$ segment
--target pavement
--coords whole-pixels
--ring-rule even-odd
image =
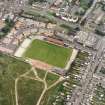
[[[75,59],[78,53],[78,50],[74,49],[73,48],[72,56],[71,54],[70,59],[67,64],[65,68],[65,70],[68,70],[70,67],[72,63]]]

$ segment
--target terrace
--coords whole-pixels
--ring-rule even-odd
[[[94,92],[94,95],[91,102],[91,105],[105,105],[105,88],[101,85],[103,84],[97,84],[96,88]]]

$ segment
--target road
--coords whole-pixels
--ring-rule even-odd
[[[76,93],[80,93],[77,99],[77,96],[76,99],[74,95],[73,97],[74,99],[72,101],[73,104],[72,105],[78,105],[82,105],[82,101],[83,103],[86,98],[87,93],[86,95],[87,91],[88,90],[90,90],[88,88],[94,79],[93,77],[94,73],[94,72],[99,64],[100,63],[99,59],[103,56],[103,51],[105,47],[104,44],[105,46],[105,38],[103,38],[101,43],[100,47],[97,52],[96,55],[94,53],[94,59],[91,59],[91,60],[88,66],[86,71],[88,71],[86,76],[85,79],[83,77],[82,84],[82,88],[80,89],[78,89],[78,92],[76,89]],[[71,103],[70,101],[70,104],[66,104],[69,105],[71,105]]]
[[[25,12],[30,12],[30,11],[34,13],[38,13],[39,15],[39,13],[43,16],[45,16],[51,19],[56,21],[58,23],[60,24],[58,25],[63,24],[67,25],[73,28],[75,28],[79,25],[71,23],[63,20],[57,17],[55,17],[51,15],[48,14],[47,11],[41,10],[34,8],[32,8],[32,7],[28,5],[29,6],[25,6],[24,9]]]
[[[94,0],[92,5],[87,11],[80,21],[80,23],[89,15],[94,8],[97,2],[102,1],[100,0]]]

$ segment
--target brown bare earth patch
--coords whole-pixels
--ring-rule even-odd
[[[30,63],[31,63],[33,67],[45,70],[49,70],[53,68],[53,66],[43,62],[39,60],[36,60],[30,59]]]

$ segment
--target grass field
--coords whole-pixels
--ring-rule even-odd
[[[64,68],[68,61],[68,60],[70,57],[72,53],[72,49],[70,49],[66,48],[51,44],[50,43],[38,40],[35,40],[35,42],[34,40],[26,51],[23,56],[34,59],[37,59],[49,64],[59,67]]]
[[[47,93],[47,91],[49,91],[53,93],[53,88],[56,92],[56,95],[58,91],[57,88],[54,88],[56,85],[56,87],[60,84],[57,83],[55,86],[54,83],[55,83],[59,80],[60,76],[52,73],[50,73],[47,71],[40,70],[38,69],[36,70],[31,68],[31,66],[23,61],[17,59],[0,53],[0,105],[16,105],[16,102],[17,104],[18,105],[36,105],[42,93],[45,88],[45,84],[47,87],[47,89],[44,95],[42,98],[43,102],[43,105],[46,105],[46,100],[43,100],[43,99],[44,96],[47,94],[47,97],[50,97],[50,95],[52,96],[49,92]],[[16,100],[16,95],[17,97],[17,101]],[[53,96],[54,94],[55,94],[54,92]],[[49,103],[48,105],[50,105]]]
[[[47,86],[49,86],[56,82],[59,78],[60,77],[56,75],[52,75],[52,73],[48,73],[46,77]]]
[[[45,75],[46,72],[44,70],[36,69],[38,76],[42,79],[44,79]]]
[[[60,92],[62,92],[63,85],[62,87],[63,82],[62,82],[58,84],[57,85],[46,92],[42,100],[40,105],[53,105],[54,101],[55,103],[56,97],[60,95]],[[60,100],[59,101],[56,105],[64,105],[64,104],[62,99]]]
[[[18,89],[19,101],[19,105],[36,105],[37,102],[42,92],[44,87],[43,83],[42,83],[38,81],[33,80],[24,78],[21,78],[18,83]]]
[[[86,57],[84,57],[88,54],[84,53],[79,53],[77,57],[78,58],[77,61],[75,61],[72,68],[71,69],[70,74],[70,78],[67,80],[62,79],[61,76],[58,75],[50,72],[38,69],[31,68],[31,66],[23,61],[22,61],[6,55],[0,54],[0,105],[16,105],[16,102],[18,102],[18,104],[17,105],[36,105],[37,102],[40,101],[40,104],[37,105],[54,105],[52,104],[56,102],[56,105],[64,105],[64,99],[68,93],[73,92],[70,90],[74,89],[73,85],[75,85],[80,86],[80,85],[79,81],[75,78],[74,79],[74,74],[76,75],[81,71],[75,68],[81,67],[80,66],[80,64],[75,62],[83,62]],[[69,83],[68,87],[64,87],[64,85],[63,85],[65,81]],[[99,87],[98,90],[103,93],[104,92],[105,94],[105,90]],[[102,99],[104,103],[105,98],[103,97]],[[16,101],[16,95],[18,100],[19,101]],[[91,104],[94,105],[100,105],[98,104]],[[61,95],[62,92],[65,95]],[[44,93],[44,94],[41,93],[45,92]],[[97,96],[100,97],[100,96],[101,95]],[[17,79],[17,83],[16,81]],[[42,94],[42,98],[41,96]],[[104,105],[103,103],[102,105]]]
[[[30,71],[30,65],[24,62],[8,56],[6,55],[4,55],[0,53],[0,105],[16,105],[15,100],[15,94],[14,90],[15,86],[15,79],[20,75],[28,71],[29,69]]]
[[[44,82],[46,81],[47,88],[48,88],[54,84],[59,78],[59,76],[55,74],[50,73],[46,71],[37,69],[38,70],[35,70],[37,75],[34,74],[34,72],[29,72],[26,77],[20,78],[18,82],[18,91],[19,101],[18,101],[20,105],[36,105],[43,91],[45,86]],[[59,92],[57,87],[60,85],[58,83],[57,85],[45,92],[44,96],[42,97],[47,96],[45,97],[51,97],[55,95]],[[44,100],[42,99],[44,98],[40,99],[42,100],[40,104],[41,105],[46,105],[46,101],[48,103],[46,99]],[[53,102],[55,99],[56,98],[53,98]],[[40,83],[40,80],[41,79],[42,81]],[[38,78],[39,78],[41,78],[39,80]],[[55,93],[52,92],[55,91],[57,92],[53,92]],[[49,93],[52,93],[52,95]],[[33,80],[36,79],[38,80]],[[48,105],[50,105],[49,103]]]

